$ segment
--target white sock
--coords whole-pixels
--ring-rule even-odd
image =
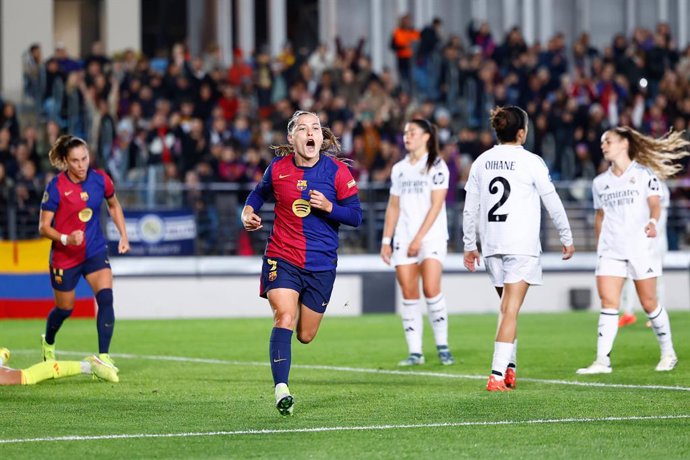
[[[432,298],[426,299],[429,320],[433,331],[435,340],[437,347],[448,346],[448,320],[447,305],[443,293],[440,294]]]
[[[513,348],[510,360],[509,361],[509,367],[514,367],[512,368],[516,369],[517,361],[517,356],[516,358],[517,352],[517,347],[518,341],[516,338],[513,343]]]
[[[672,339],[670,321],[667,311],[659,305],[653,312],[648,314],[648,318],[651,320],[653,329],[661,349],[661,354],[664,355],[675,354]]]
[[[610,365],[610,355],[618,330],[618,311],[615,309],[603,308],[600,313],[598,327],[597,350],[597,361]]]
[[[87,361],[80,361],[81,370],[82,374],[91,374],[92,370],[91,363]]]
[[[492,374],[498,381],[503,379],[511,356],[513,352],[514,345],[513,343],[499,342],[495,342],[495,346],[494,351],[492,365]]]
[[[422,313],[420,307],[420,299],[403,299],[402,304],[402,310],[401,315],[406,339],[408,346],[409,353],[422,354],[423,322]]]

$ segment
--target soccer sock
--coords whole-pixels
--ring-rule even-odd
[[[441,293],[435,297],[426,300],[429,320],[431,324],[437,347],[447,347],[448,343],[448,322],[447,305],[443,293]]]
[[[113,292],[111,288],[100,290],[96,295],[96,299],[98,306],[97,321],[97,325],[99,348],[99,353],[108,353],[114,329],[114,325],[115,321],[113,303]]]
[[[45,338],[46,342],[51,345],[54,344],[56,334],[60,328],[65,319],[67,319],[71,314],[73,310],[67,310],[61,309],[56,306],[52,309],[47,318]]]
[[[294,331],[288,329],[273,327],[269,344],[269,354],[271,369],[275,385],[282,383],[288,384],[288,380],[291,363],[291,339]]]
[[[491,374],[495,376],[498,380],[502,380],[503,378],[513,351],[514,345],[513,343],[500,342],[496,341],[494,351],[492,363],[492,370]]]
[[[517,353],[517,347],[518,341],[516,338],[513,343],[513,348],[510,360],[509,359],[508,366],[506,367],[516,369],[517,359],[516,357]]]
[[[51,361],[47,362],[41,362],[21,371],[22,373],[22,385],[32,385],[49,379],[66,377],[81,374],[82,370],[80,362],[76,361]]]
[[[618,330],[618,311],[615,309],[607,308],[603,308],[600,313],[598,327],[597,350],[597,360],[610,366],[610,355]]]
[[[670,321],[667,311],[659,305],[653,312],[648,314],[648,318],[651,320],[653,329],[661,349],[661,354],[664,355],[675,354],[672,339]]]
[[[422,317],[422,313],[420,309],[420,299],[403,299],[402,304],[402,310],[401,314],[403,323],[404,330],[409,352],[411,354],[422,354],[423,321]]]

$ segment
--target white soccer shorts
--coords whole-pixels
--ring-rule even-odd
[[[542,269],[541,262],[539,257],[523,255],[495,255],[484,258],[485,267],[493,285],[496,287],[502,287],[506,284],[512,284],[520,281],[524,281],[531,285],[542,285]]]
[[[430,258],[436,259],[442,264],[444,263],[447,253],[447,241],[444,240],[440,241],[433,241],[423,242],[419,251],[417,257],[408,257],[407,254],[409,242],[394,242],[391,263],[394,266],[402,265],[421,264],[425,259]]]
[[[595,273],[596,276],[609,276],[625,278],[630,278],[634,280],[642,280],[661,276],[662,272],[662,261],[661,257],[641,257],[633,259],[623,260],[609,258],[600,256],[597,262]]]

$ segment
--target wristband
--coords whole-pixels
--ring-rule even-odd
[[[66,234],[62,234],[60,237],[60,239],[61,243],[65,246],[67,246],[68,242],[68,236]]]
[[[392,240],[391,237],[383,237],[381,241],[381,244],[384,245],[390,245]]]
[[[650,218],[648,222],[649,223],[651,223],[655,225],[656,227],[658,224],[657,219],[653,218]]]

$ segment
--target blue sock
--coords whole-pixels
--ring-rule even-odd
[[[113,304],[113,294],[112,289],[102,289],[96,294],[96,298],[98,306],[97,321],[97,325],[99,348],[99,353],[108,353],[113,333],[115,320]]]
[[[47,318],[45,338],[46,342],[51,345],[55,343],[55,337],[57,333],[66,318],[67,319],[71,314],[72,310],[67,310],[61,309],[56,306],[52,309]]]
[[[288,380],[291,363],[291,339],[294,332],[288,329],[273,327],[269,344],[269,355],[274,384],[283,383],[288,384]]]

